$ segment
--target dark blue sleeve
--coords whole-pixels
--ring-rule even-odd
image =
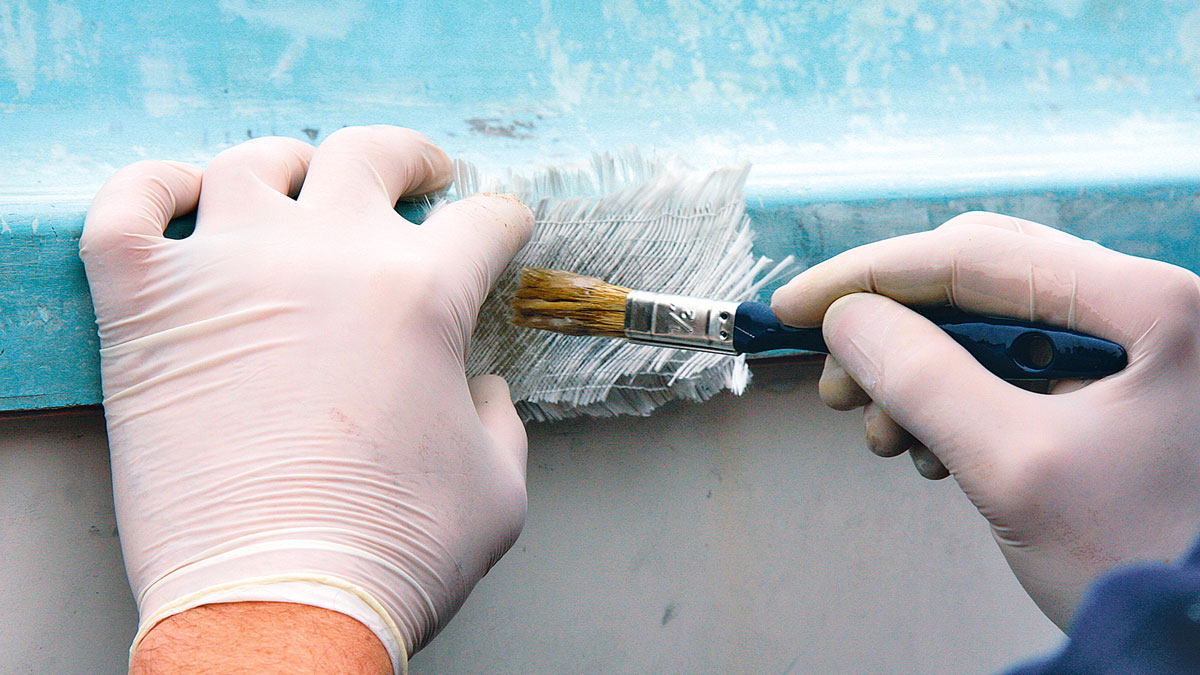
[[[1009,671],[1008,675],[1145,675],[1200,674],[1200,539],[1186,558],[1173,564],[1144,564],[1121,569],[1107,575],[1093,587],[1072,624],[1067,641],[1059,652],[1048,658],[1026,664]]]

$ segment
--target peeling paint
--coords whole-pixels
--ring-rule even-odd
[[[35,84],[37,53],[37,38],[34,27],[35,15],[26,0],[13,0],[9,2],[0,3],[0,60],[7,69],[9,76],[15,85],[18,99],[28,97],[33,91]]]
[[[549,80],[557,95],[557,103],[568,110],[592,98],[595,94],[594,77],[591,62],[572,63],[570,52],[574,45],[570,42],[565,42],[561,37],[561,31],[553,19],[550,0],[542,0],[542,20],[535,29],[535,40],[540,54],[547,60],[550,67]]]
[[[142,101],[145,111],[152,117],[164,117],[177,114],[186,107],[195,107],[201,104],[201,99],[195,95],[194,81],[188,72],[187,64],[163,41],[155,41],[148,52],[138,60],[138,67],[141,77],[141,87]]]
[[[223,0],[218,4],[221,11],[244,20],[254,26],[268,27],[284,31],[290,38],[290,42],[278,58],[266,79],[278,85],[291,83],[290,72],[307,51],[311,40],[340,40],[345,38],[362,16],[366,7],[365,0],[312,1],[314,0],[283,3],[273,3],[262,0]]]
[[[343,39],[363,16],[366,9],[366,0],[293,0],[289,2],[272,2],[268,0],[221,0],[218,5],[221,11],[258,26],[267,26],[283,30],[294,38]]]
[[[465,121],[469,127],[470,133],[479,135],[515,139],[529,139],[534,137],[533,132],[537,126],[532,122],[514,119],[506,122],[499,118],[470,118]]]
[[[1200,8],[1195,8],[1180,21],[1177,36],[1178,43],[1183,61],[1189,65],[1199,80],[1200,78]]]
[[[910,175],[899,169],[908,159],[920,166],[944,166],[943,179],[1050,175],[1066,166],[1118,180],[1138,170],[1187,175],[1200,159],[1181,162],[1171,144],[1200,130],[1200,9],[1183,2],[1128,4],[1081,0],[880,0],[864,3],[728,0],[602,0],[598,3],[494,2],[399,11],[382,0],[297,1],[225,0],[210,5],[168,3],[150,13],[131,13],[132,2],[82,3],[71,0],[0,0],[0,192],[25,202],[53,196],[86,199],[115,168],[140,158],[172,158],[203,162],[242,138],[277,132],[312,140],[304,129],[332,129],[354,123],[391,122],[419,128],[452,153],[489,158],[500,168],[566,161],[630,145],[680,152],[703,161],[749,160],[806,188],[838,180],[902,186]],[[1172,122],[1187,131],[1142,139],[1144,147],[1104,145],[1131,118]],[[819,172],[816,156],[838,168],[855,164],[847,151],[882,160],[857,175]],[[542,114],[536,133],[510,124]],[[214,40],[181,40],[179,26]],[[1156,164],[1144,158],[1165,147],[1170,153]],[[500,120],[475,128],[462,121]]]
[[[77,75],[80,69],[86,67],[95,62],[95,56],[86,45],[88,36],[85,29],[83,15],[79,8],[68,3],[51,0],[46,5],[46,20],[50,47],[49,56],[53,61],[45,67],[46,77],[56,80],[69,80]]]

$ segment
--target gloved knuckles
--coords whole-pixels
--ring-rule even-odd
[[[421,644],[451,617],[470,589],[518,535],[525,518],[524,433],[503,387],[487,380],[473,392],[462,370],[463,353],[486,290],[529,234],[529,210],[506,201],[490,211],[477,203],[416,227],[392,211],[395,196],[445,185],[450,169],[444,154],[414,132],[381,127],[336,133],[313,154],[298,200],[287,199],[306,163],[304,143],[266,139],[218,158],[192,235],[179,241],[161,237],[167,222],[201,202],[199,171],[162,163],[138,164],[117,175],[96,199],[80,246],[96,306],[117,508],[130,575],[146,630],[185,596],[257,591],[250,581],[277,573],[300,580],[303,588],[285,587],[296,602],[331,603],[363,622],[378,621],[377,610],[331,590],[311,591],[331,578],[365,590],[400,627],[402,648]],[[395,636],[387,625],[369,624],[397,659]]]
[[[821,399],[829,408],[842,411],[851,410],[866,405],[870,402],[870,398],[838,363],[834,357],[827,355],[819,381],[818,390]]]

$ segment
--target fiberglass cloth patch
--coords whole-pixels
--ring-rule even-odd
[[[752,253],[752,232],[745,210],[743,189],[749,165],[696,172],[675,159],[652,159],[633,154],[616,156],[596,155],[590,169],[550,169],[531,176],[485,176],[465,162],[456,162],[452,199],[482,192],[512,192],[533,209],[536,225],[532,239],[507,268],[481,310],[467,362],[467,376],[494,373],[507,379],[518,411],[525,421],[557,420],[575,416],[645,415],[670,400],[704,401],[725,389],[741,394],[750,379],[746,358],[633,344],[614,338],[568,336],[510,325],[507,319],[520,268],[528,266],[560,269],[591,276],[632,289],[737,301],[753,299],[761,288],[792,268],[791,257],[777,264]]]

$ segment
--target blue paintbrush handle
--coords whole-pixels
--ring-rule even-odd
[[[1121,345],[1096,337],[1047,325],[1004,318],[977,316],[949,310],[920,311],[961,345],[992,373],[1007,380],[1098,379],[1120,371],[1127,364],[1127,354]],[[734,323],[733,345],[738,353],[754,353],[784,349],[828,353],[820,328],[794,328],[782,325],[767,305],[745,301],[738,306]]]

